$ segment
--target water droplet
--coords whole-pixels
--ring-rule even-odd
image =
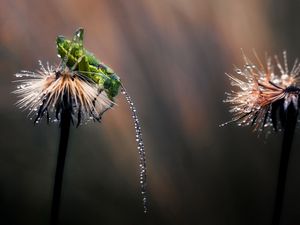
[[[122,88],[121,93],[125,96],[126,100],[130,107],[134,124],[135,130],[136,136],[135,134],[137,145],[137,149],[139,154],[140,160],[139,164],[140,170],[140,185],[143,203],[144,213],[148,212],[147,211],[147,205],[146,186],[146,161],[145,154],[144,145],[142,137],[140,122],[139,122],[136,109],[133,102],[131,98],[127,92],[124,88]]]
[[[235,70],[237,74],[242,74],[242,73],[241,69],[237,69]]]
[[[253,67],[251,65],[247,64],[245,66],[246,69],[251,69]]]

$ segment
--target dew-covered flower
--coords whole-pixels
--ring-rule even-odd
[[[103,88],[85,76],[81,75],[79,71],[72,71],[68,68],[60,65],[55,67],[47,65],[45,68],[40,61],[40,69],[36,72],[22,71],[15,76],[21,79],[15,81],[19,83],[17,90],[14,91],[20,98],[17,103],[20,108],[29,110],[29,115],[34,118],[35,123],[37,123],[41,120],[43,116],[46,116],[48,121],[59,121],[63,110],[68,110],[72,117],[72,121],[77,123],[77,127],[81,122],[85,122],[91,120],[100,121],[103,113],[107,110],[111,108],[114,104],[108,97]]]
[[[231,85],[236,89],[228,93],[225,102],[230,104],[230,112],[233,113],[233,119],[221,126],[231,122],[237,122],[239,126],[253,126],[255,130],[261,131],[266,127],[272,127],[276,130],[279,128],[284,128],[286,120],[286,113],[288,108],[292,107],[298,112],[300,90],[298,86],[299,80],[300,64],[297,59],[293,65],[292,70],[288,68],[287,56],[286,52],[283,52],[283,65],[276,55],[273,60],[271,57],[266,57],[266,63],[264,64],[254,52],[256,60],[256,64],[252,62],[249,58],[243,55],[245,64],[242,68],[235,68],[235,75],[227,74],[227,75],[231,81]]]

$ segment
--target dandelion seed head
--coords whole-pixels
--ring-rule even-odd
[[[284,127],[284,116],[279,118],[279,114],[283,115],[290,106],[297,110],[298,110],[300,89],[298,88],[299,83],[300,64],[297,59],[290,71],[288,67],[287,56],[286,52],[283,52],[283,64],[276,55],[274,58],[269,57],[265,58],[267,63],[263,64],[254,51],[257,64],[253,63],[248,57],[243,54],[245,65],[241,68],[235,68],[235,75],[227,74],[230,80],[234,90],[226,94],[227,98],[223,101],[230,104],[230,111],[233,115],[233,120],[221,125],[222,126],[231,122],[236,122],[240,126],[253,126],[254,130],[261,131],[268,127],[277,130],[278,126]]]
[[[96,121],[100,121],[102,114],[113,106],[115,104],[108,97],[103,87],[84,76],[80,74],[80,71],[71,71],[68,67],[56,66],[57,67],[47,65],[45,68],[40,61],[40,68],[37,72],[23,71],[16,74],[18,84],[17,88],[13,93],[17,94],[20,99],[17,101],[17,105],[22,109],[29,110],[29,114],[35,118],[35,122],[37,123],[45,116],[52,121],[59,121],[62,110],[69,110],[72,116],[72,121],[77,123],[77,125],[84,123],[90,120]]]

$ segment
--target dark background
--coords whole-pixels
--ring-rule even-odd
[[[118,106],[104,115],[103,124],[90,123],[77,129],[72,128],[65,172],[61,216],[61,224],[68,225],[164,224],[238,225],[257,225],[270,224],[274,198],[280,150],[281,134],[274,134],[267,139],[260,137],[249,128],[240,128],[233,124],[221,129],[218,125],[231,119],[227,104],[223,104],[224,92],[230,90],[230,83],[224,73],[232,72],[233,64],[242,66],[241,47],[250,56],[253,48],[263,57],[265,53],[278,54],[287,49],[290,66],[296,57],[300,56],[299,1],[253,0],[249,1],[233,0],[109,0],[105,1],[89,0],[82,1],[64,0],[43,1],[37,0],[0,0],[0,7],[0,167],[0,225],[48,225],[59,132],[57,124],[35,126],[15,104],[17,97],[11,93],[16,87],[14,74],[23,69],[35,71],[38,67],[37,60],[48,61],[52,64],[60,62],[56,56],[55,39],[59,33],[70,37],[78,26],[85,27],[85,46],[118,73],[135,101],[142,125],[148,163],[149,214],[143,214],[138,182],[138,156],[135,144],[135,136],[129,110],[122,95],[117,98]],[[299,131],[298,130],[291,155],[282,224],[300,225],[300,177]]]

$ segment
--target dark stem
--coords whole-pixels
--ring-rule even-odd
[[[280,160],[279,170],[277,184],[276,196],[275,201],[274,212],[272,221],[272,225],[279,225],[280,223],[281,216],[284,197],[285,187],[289,158],[291,150],[293,139],[295,128],[296,127],[298,111],[295,109],[293,104],[291,104],[288,108],[285,113],[284,134],[283,133],[282,150]]]
[[[57,161],[56,171],[54,184],[53,195],[51,213],[51,217],[50,224],[53,225],[57,225],[58,223],[59,211],[61,199],[61,195],[63,176],[65,161],[67,149],[69,134],[70,129],[71,115],[69,110],[62,110],[60,121],[60,138],[58,154]]]

